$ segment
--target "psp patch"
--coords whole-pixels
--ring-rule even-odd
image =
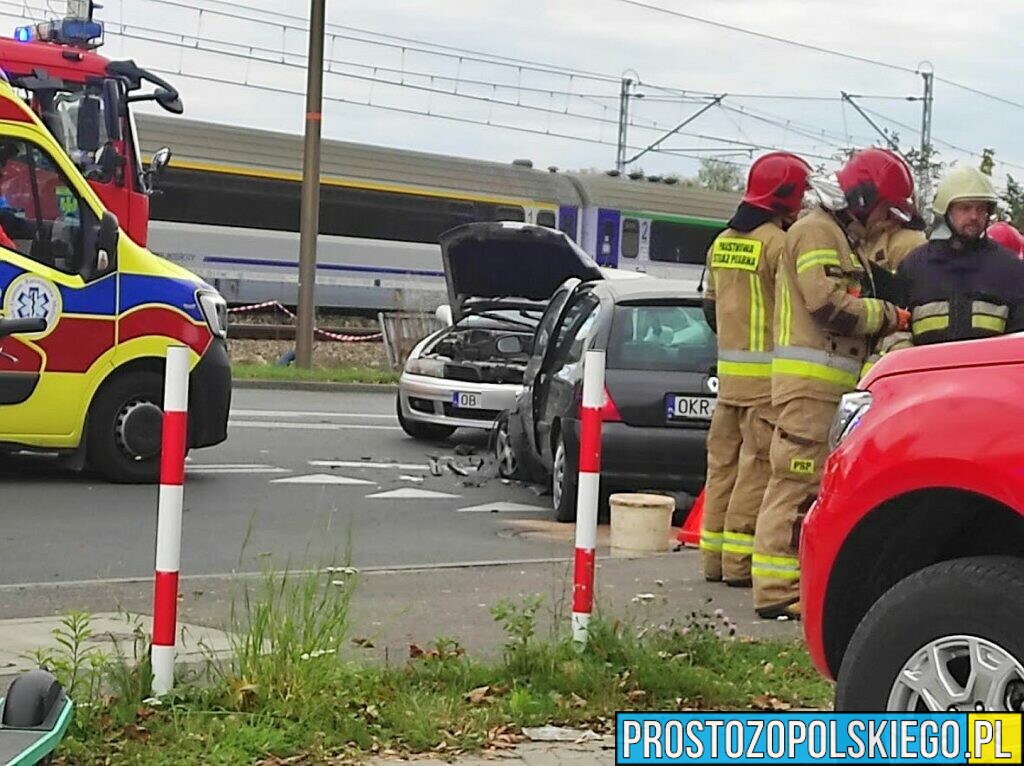
[[[815,461],[812,459],[803,459],[795,458],[791,460],[790,467],[790,472],[795,474],[804,475],[813,475],[815,472]]]

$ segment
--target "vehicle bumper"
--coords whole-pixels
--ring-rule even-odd
[[[707,469],[706,454],[707,430],[696,428],[671,428],[632,426],[619,422],[604,422],[602,428],[601,480],[608,486],[623,489],[681,489],[693,495],[698,494],[705,482]],[[580,421],[572,420],[568,431],[571,435],[571,444],[567,444],[575,466],[578,453]]]
[[[216,338],[210,345],[189,376],[189,407],[191,415],[189,425],[189,447],[194,448],[211,446],[226,441],[232,390],[232,379],[226,341]]]
[[[799,548],[802,625],[809,653],[819,672],[827,678],[834,679],[835,674],[829,666],[826,648],[825,622],[826,599],[832,566],[838,555],[842,544],[842,536],[836,528],[835,519],[846,515],[849,501],[838,489],[840,472],[838,455],[833,454],[827,463],[819,493],[811,509],[805,517],[801,527]]]
[[[522,386],[511,384],[492,384],[470,383],[426,376],[403,373],[399,382],[399,396],[403,417],[412,421],[454,427],[490,429],[502,412],[511,409]],[[479,409],[458,409],[453,406],[453,398],[456,393],[477,394],[483,406]]]

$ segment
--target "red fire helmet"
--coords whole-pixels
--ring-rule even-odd
[[[758,158],[751,166],[743,202],[774,213],[794,214],[800,209],[804,193],[808,187],[807,181],[812,170],[808,163],[796,155],[785,152],[772,152]]]

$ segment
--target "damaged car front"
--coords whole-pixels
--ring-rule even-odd
[[[490,429],[503,411],[510,409],[522,387],[523,373],[531,355],[534,332],[552,294],[566,279],[601,280],[602,272],[593,260],[563,233],[549,228],[514,222],[472,223],[448,231],[440,237],[452,323],[422,340],[411,352],[400,379],[397,406],[398,419],[405,432],[415,438],[433,440],[448,438],[457,428]]]

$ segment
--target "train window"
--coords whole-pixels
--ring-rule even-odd
[[[553,211],[546,210],[542,210],[537,213],[536,221],[538,225],[550,228],[556,228],[557,223],[556,221],[556,217]]]
[[[525,212],[524,208],[517,206],[504,206],[500,205],[496,207],[495,215],[495,219],[499,221],[516,221],[521,222],[525,221]]]
[[[638,219],[628,218],[624,218],[622,224],[621,255],[626,258],[636,258],[639,253],[639,246],[640,242],[639,233],[640,228]]]
[[[704,225],[661,221],[653,221],[651,228],[650,260],[654,261],[700,265],[705,263],[707,251],[720,229]]]

